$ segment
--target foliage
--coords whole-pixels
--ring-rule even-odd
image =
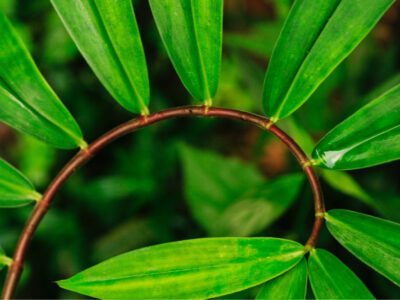
[[[252,6],[263,1],[240,2],[217,0],[116,1],[96,0],[83,1],[51,0],[52,8],[47,1],[4,0],[0,5],[0,120],[18,130],[18,134],[4,127],[14,138],[2,141],[1,155],[16,163],[42,190],[68,156],[51,148],[87,150],[78,121],[91,139],[138,112],[143,123],[147,121],[151,82],[152,111],[194,102],[189,95],[204,104],[204,115],[211,104],[260,113],[262,106],[270,119],[289,134],[312,159],[312,163],[329,186],[325,186],[328,206],[341,206],[350,210],[335,209],[320,214],[334,238],[361,261],[391,281],[387,281],[346,256],[322,232],[321,245],[334,249],[352,270],[331,253],[312,244],[302,245],[292,240],[304,240],[309,232],[308,218],[313,218],[309,188],[304,187],[304,177],[269,135],[226,121],[173,121],[135,132],[133,139],[126,139],[95,159],[95,165],[74,175],[60,193],[61,203],[53,207],[38,229],[28,266],[32,273],[23,275],[22,284],[28,284],[27,297],[74,297],[69,291],[98,298],[211,298],[236,293],[228,297],[267,299],[306,299],[308,279],[316,299],[335,298],[391,298],[399,292],[400,224],[351,211],[364,210],[398,221],[400,200],[392,174],[396,174],[396,163],[349,174],[338,170],[360,169],[398,160],[399,78],[393,62],[396,58],[396,37],[384,52],[379,50],[377,38],[369,33],[395,1],[317,0],[276,1],[262,8]],[[3,210],[0,214],[0,244],[12,253],[19,233],[14,224],[22,225],[29,215],[32,202],[42,201],[41,196],[25,176],[0,158],[0,207],[28,206],[19,210]],[[31,52],[46,77],[76,117],[77,122],[42,76],[27,49]],[[13,262],[0,247],[0,270]],[[366,96],[364,86],[370,83],[384,83]],[[185,94],[168,61],[167,56],[189,94]],[[51,279],[66,278],[57,282],[64,291],[49,283]],[[224,20],[225,50],[222,56],[222,25]],[[79,55],[79,51],[97,78],[97,82]],[[263,82],[267,55],[272,56]],[[328,131],[326,135],[315,145],[315,138]],[[127,111],[112,103],[110,95]],[[36,24],[39,15],[48,21]],[[280,236],[284,239],[247,236]],[[214,238],[187,239],[206,235]],[[267,14],[257,19],[259,11]]]

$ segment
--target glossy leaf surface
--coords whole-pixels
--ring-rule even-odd
[[[358,258],[381,274],[400,286],[400,224],[359,213],[346,210],[338,210],[330,210],[326,217],[328,229],[335,238],[347,249]]]
[[[307,266],[307,262],[305,258],[303,258],[302,261],[293,268],[287,272],[265,283],[262,287],[256,298],[257,299],[305,299],[306,295],[307,287],[307,279],[308,275]]]
[[[276,120],[281,119],[291,114],[305,102],[322,82],[351,51],[355,48],[374,26],[382,15],[395,0],[384,0],[380,1],[370,0],[305,0],[301,1],[297,0],[294,4],[279,38],[271,59],[265,79],[263,97],[264,110],[268,116]]]
[[[315,249],[310,252],[309,263],[309,274],[310,282],[314,295],[316,299],[375,299],[374,297],[357,276],[344,264],[336,257],[328,251],[321,249]]]
[[[87,144],[82,140],[82,134],[79,127],[71,115],[42,76],[22,41],[17,35],[11,24],[7,19],[4,14],[0,12],[0,33],[1,35],[0,44],[0,121],[5,123],[46,143],[59,148],[71,149],[79,146],[83,147]]]
[[[136,19],[133,10],[132,1],[128,0],[111,1],[107,0],[50,0],[75,43],[93,71],[112,96],[126,109],[135,113],[147,113],[147,107],[150,96],[147,69],[144,52]]]
[[[319,161],[321,166],[332,169],[358,169],[372,166],[392,161],[400,158],[400,84],[363,107],[337,126],[332,130],[318,143],[313,152],[313,158]]]
[[[297,264],[304,255],[303,246],[295,242],[280,239],[268,238],[220,238],[212,239],[208,238],[170,243],[145,248],[130,252],[110,259],[78,274],[69,279],[57,282],[61,287],[70,290],[93,297],[105,299],[116,298],[145,298],[149,299],[170,298],[181,299],[185,298],[202,299],[233,293],[261,283],[279,275]]]
[[[169,56],[180,78],[184,85],[194,98],[202,101],[211,100],[214,96],[217,90],[219,78],[222,48],[222,36],[223,0],[205,0],[201,1],[183,0],[166,0],[162,1],[156,0],[149,0],[152,12],[160,34]]]
[[[38,193],[37,193],[31,183],[17,170],[5,161],[0,158],[0,208],[9,207],[16,207],[26,205],[30,203],[35,200],[39,200],[42,196]]]

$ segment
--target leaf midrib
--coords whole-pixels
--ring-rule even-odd
[[[319,254],[314,254],[314,258],[316,262],[321,268],[322,270],[326,275],[330,281],[331,284],[335,287],[336,291],[338,291],[344,300],[345,296],[345,294],[344,296],[342,292],[341,294],[341,287],[339,287],[334,279],[325,267],[321,260],[320,259],[318,255]]]
[[[246,259],[243,263],[234,263],[230,262],[222,263],[214,265],[209,265],[197,267],[187,268],[174,270],[164,271],[158,271],[149,273],[135,274],[130,275],[104,279],[105,280],[94,280],[82,281],[86,283],[101,282],[115,281],[127,279],[131,278],[144,277],[155,275],[174,273],[185,272],[185,271],[204,270],[215,268],[222,268],[233,264],[238,265],[249,264],[253,264],[258,261],[260,262],[259,258],[254,258],[250,259]],[[290,253],[268,257],[263,258],[263,260],[267,260],[269,258],[281,258],[292,257],[294,258],[300,255],[295,255],[303,252],[300,250],[296,251]]]
[[[98,30],[100,31],[100,35],[105,39],[107,44],[110,46],[109,48],[112,56],[114,57],[121,75],[129,90],[135,95],[138,100],[140,105],[140,110],[146,107],[142,98],[138,91],[137,92],[136,85],[131,80],[125,67],[111,38],[107,29],[107,27],[104,22],[100,12],[94,0],[87,0],[97,21],[98,19]],[[81,3],[86,0],[81,0]],[[81,5],[84,7],[84,4]],[[76,0],[69,0],[74,1]]]
[[[195,40],[196,48],[198,56],[200,63],[200,67],[204,80],[203,85],[204,83],[204,90],[206,98],[205,100],[211,99],[209,91],[209,85],[204,63],[203,58],[203,56],[200,48],[198,35],[195,18],[194,15],[193,0],[190,0],[190,9],[191,19],[193,27],[193,31]],[[202,1],[204,0],[199,0]]]
[[[37,192],[33,189],[34,188],[30,189],[23,187],[19,186],[21,185],[14,184],[2,179],[0,179],[0,185],[9,187],[13,189],[15,190],[13,191],[20,191],[24,193],[25,195],[25,196],[34,198],[34,194]]]
[[[329,218],[331,223],[339,223],[342,227],[347,228],[347,230],[356,234],[360,234],[358,235],[363,237],[363,238],[374,242],[382,248],[384,249],[386,248],[393,251],[395,253],[399,253],[400,255],[400,252],[398,248],[391,246],[393,245],[388,244],[383,241],[368,237],[369,236],[362,231],[358,230],[343,222],[334,217],[330,216],[329,217],[329,213],[328,216],[327,220],[329,221]]]
[[[5,81],[0,74],[0,88],[4,89],[11,95],[15,102],[31,111],[35,114],[41,117],[46,121],[57,128],[58,128],[69,136],[73,139],[74,139],[77,144],[80,144],[83,139],[73,133],[55,120],[49,116],[43,113],[39,108],[35,107],[35,105],[27,102],[24,98]]]
[[[299,76],[300,72],[301,71],[304,64],[307,59],[312,51],[313,48],[321,35],[325,29],[328,23],[330,23],[333,16],[342,2],[342,0],[340,0],[336,6],[332,11],[324,25],[322,26],[320,31],[317,35],[312,44],[310,48],[308,49],[307,54],[302,61],[296,72],[290,85],[289,88],[285,94],[284,98],[281,103],[278,110],[273,117],[272,115],[271,118],[275,118],[279,120],[280,114],[282,110],[288,99],[288,97],[293,89],[294,84]]]

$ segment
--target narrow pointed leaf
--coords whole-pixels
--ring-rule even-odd
[[[134,14],[131,0],[120,0],[116,1],[102,0],[50,0],[75,43],[93,71],[112,96],[125,108],[131,112],[146,114],[150,96],[147,69],[144,52],[136,19]]]
[[[330,232],[342,245],[359,259],[396,284],[400,286],[400,224],[359,213],[346,210],[338,210],[332,210],[326,215],[327,225]]]
[[[257,299],[305,299],[307,290],[307,262],[305,258],[303,258],[302,261],[293,268],[287,272],[265,283],[262,287],[256,298]]]
[[[316,299],[375,299],[374,297],[359,278],[344,264],[336,257],[328,251],[321,249],[311,250],[309,261],[309,274],[310,282],[314,295]]]
[[[152,12],[157,26],[169,56],[180,78],[184,85],[194,98],[202,101],[211,100],[217,91],[220,69],[222,45],[222,28],[223,0],[204,0],[200,1],[184,0],[149,0]]]
[[[38,193],[37,193],[31,183],[17,170],[5,161],[0,158],[0,208],[11,207],[16,207],[26,205],[30,203],[35,200],[39,200],[42,196]]]
[[[82,138],[82,134],[79,127],[72,116],[61,102],[40,73],[22,41],[17,35],[12,26],[3,13],[0,12],[0,105],[0,120],[16,129],[33,136],[42,141],[55,147],[67,149],[86,146]]]
[[[10,258],[6,256],[4,251],[0,245],[0,271],[5,267],[10,265],[12,261],[11,258]]]
[[[313,152],[313,158],[320,162],[321,166],[331,169],[358,169],[376,165],[400,159],[400,84],[363,107],[333,129],[318,143]]]
[[[280,239],[268,238],[220,238],[212,239],[208,238],[170,243],[139,249],[110,259],[78,274],[69,279],[57,282],[61,287],[73,291],[96,298],[108,299],[113,298],[169,299],[173,298],[178,299],[206,299],[236,292],[259,284],[277,276],[296,265],[304,255],[303,246],[295,242]]]
[[[279,38],[273,53],[264,84],[263,103],[266,114],[276,120],[281,119],[291,114],[305,102],[322,82],[336,67],[362,40],[374,26],[383,14],[395,0],[383,0],[379,1],[371,0],[297,0],[294,4]]]

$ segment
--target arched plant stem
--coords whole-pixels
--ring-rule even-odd
[[[66,180],[80,167],[101,149],[116,139],[136,130],[160,121],[178,117],[192,116],[215,117],[221,117],[241,120],[248,123],[255,125],[271,132],[284,142],[290,149],[301,165],[305,172],[310,182],[314,197],[315,209],[316,216],[314,226],[310,237],[306,245],[309,249],[315,246],[323,221],[322,215],[324,211],[323,199],[321,189],[312,167],[309,163],[310,160],[298,145],[285,133],[275,125],[272,124],[269,119],[249,113],[236,110],[202,106],[188,106],[165,110],[147,116],[143,116],[125,123],[119,126],[105,134],[88,146],[87,150],[82,150],[66,165],[49,186],[43,196],[42,200],[37,203],[21,235],[14,254],[13,261],[9,269],[2,297],[4,299],[12,299],[20,277],[26,252],[29,244],[38,226],[48,210],[51,204],[53,198]]]

